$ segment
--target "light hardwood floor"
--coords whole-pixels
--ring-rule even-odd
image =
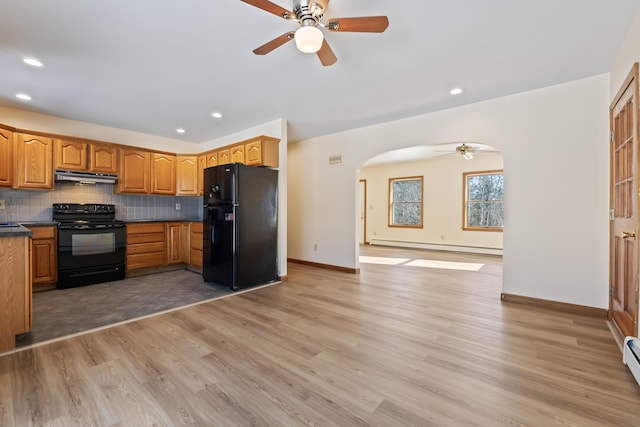
[[[0,357],[0,426],[103,426],[189,425],[212,426],[344,426],[361,425],[384,426],[640,426],[640,389],[626,367],[604,319],[556,312],[500,301],[502,265],[499,257],[373,247],[363,247],[362,254],[378,261],[407,260],[397,265],[362,264],[359,276],[290,263],[287,282],[51,344]],[[441,261],[428,267],[407,265],[413,260]],[[484,265],[479,271],[445,268],[468,267],[471,262]]]

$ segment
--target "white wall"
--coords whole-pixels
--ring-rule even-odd
[[[503,169],[503,159],[501,153],[485,153],[477,152],[472,160],[465,160],[456,154],[407,162],[386,164],[364,167],[360,170],[359,179],[367,180],[367,241],[374,239],[427,244],[503,249],[503,232],[473,231],[463,230],[463,173]],[[423,228],[388,227],[389,179],[408,176],[423,176]]]
[[[636,14],[627,35],[620,48],[611,70],[610,87],[610,100],[612,101],[628,74],[634,62],[640,61],[640,9]]]
[[[495,147],[504,154],[505,200],[504,264],[503,290],[507,293],[602,308],[608,307],[608,106],[609,80],[607,74],[577,81],[424,115],[312,139],[289,145],[289,254],[291,258],[351,268],[357,267],[357,172],[363,162],[377,154],[399,148],[455,141],[475,141]],[[333,154],[343,154],[343,164],[330,165],[327,158]]]

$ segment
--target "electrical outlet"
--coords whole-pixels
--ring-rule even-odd
[[[178,210],[181,210],[181,205],[180,203],[176,203],[175,207],[177,211]]]
[[[0,210],[4,210],[6,208],[5,201],[6,200],[0,200]]]
[[[317,252],[318,247],[317,244],[314,244],[313,248],[315,252],[316,250]]]

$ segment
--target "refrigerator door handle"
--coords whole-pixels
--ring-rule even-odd
[[[210,225],[211,230],[211,234],[210,239],[212,247],[215,243],[215,226],[212,222]]]

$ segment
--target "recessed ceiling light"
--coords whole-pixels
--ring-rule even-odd
[[[177,127],[176,132],[180,134],[185,134],[186,132],[187,131],[183,128],[178,128]]]
[[[29,57],[23,59],[24,63],[25,63],[34,67],[43,67],[44,65],[41,61],[35,58]]]
[[[27,94],[22,93],[18,93],[17,95],[16,93],[16,98],[23,100],[28,101],[32,100],[31,96],[30,96]]]
[[[214,118],[218,119],[223,117],[222,113],[218,112],[214,112],[211,114]]]
[[[452,95],[458,95],[462,93],[463,91],[463,89],[459,88],[455,88],[450,91],[451,96]]]

